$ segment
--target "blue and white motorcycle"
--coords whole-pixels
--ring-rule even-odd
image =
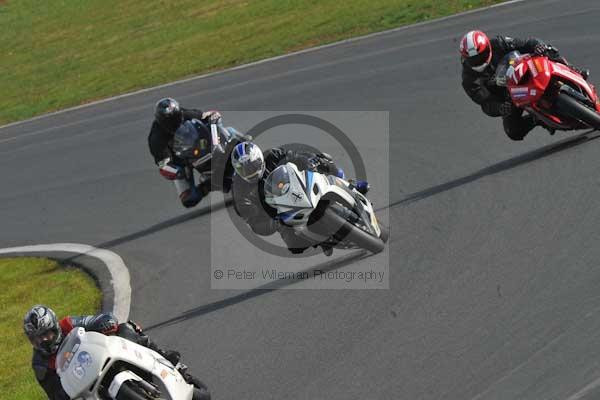
[[[361,248],[374,253],[382,252],[388,239],[388,230],[380,224],[375,214],[372,204],[364,195],[357,191],[352,183],[333,175],[326,175],[312,171],[300,171],[295,164],[289,162],[278,167],[267,176],[264,183],[265,202],[277,210],[277,217],[280,223],[293,229],[294,233],[315,246],[321,245],[332,248],[347,249]]]

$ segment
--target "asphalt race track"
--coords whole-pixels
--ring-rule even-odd
[[[410,28],[135,95],[0,129],[0,222],[0,247],[57,242],[78,242],[106,248],[118,253],[130,268],[133,292],[131,317],[147,327],[158,342],[181,351],[193,371],[209,384],[215,399],[589,399],[600,394],[595,385],[600,377],[600,214],[600,139],[561,133],[551,137],[539,127],[522,143],[511,142],[502,132],[500,119],[487,119],[468,99],[460,87],[458,40],[471,27],[516,36],[534,35],[553,43],[574,64],[591,68],[591,81],[600,83],[600,3],[596,0],[532,0]],[[210,216],[203,207],[190,211],[181,208],[169,183],[159,177],[148,154],[146,140],[155,100],[170,94],[185,105],[230,110],[390,110],[391,142],[372,143],[365,160],[390,151],[389,185],[376,179],[377,171],[368,171],[375,181],[372,198],[389,195],[390,243],[385,252],[373,257],[347,256],[334,265],[340,270],[384,259],[391,259],[390,290],[210,290]],[[231,265],[247,263],[253,253],[233,248],[228,254]],[[212,211],[217,221],[226,215],[222,208]],[[226,121],[241,126],[243,121]]]

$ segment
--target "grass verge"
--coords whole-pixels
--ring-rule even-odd
[[[0,328],[3,361],[0,367],[0,393],[12,399],[46,399],[45,394],[36,381],[31,368],[32,347],[22,331],[22,318],[33,304],[43,304],[52,308],[60,319],[63,315],[80,315],[97,313],[101,303],[101,293],[91,278],[80,270],[73,268],[63,268],[54,261],[38,258],[0,258]]]
[[[0,88],[0,125],[6,123],[120,93],[164,83],[188,76],[220,69],[333,41],[439,17],[500,2],[502,0],[345,0],[160,0],[155,1],[133,0],[57,0],[53,1],[23,0],[0,0]]]

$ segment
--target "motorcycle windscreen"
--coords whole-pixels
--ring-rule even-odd
[[[521,52],[516,51],[512,51],[503,57],[498,64],[495,72],[494,77],[496,81],[496,85],[504,87],[507,86],[507,80],[512,78],[514,75],[514,66],[517,61],[522,58]]]
[[[61,372],[66,372],[68,369],[72,360],[74,354],[77,352],[81,342],[78,334],[77,329],[73,329],[70,333],[65,339],[58,352],[56,360],[56,368]]]
[[[74,328],[65,339],[65,341],[59,350],[56,364],[62,387],[67,394],[72,398],[78,398],[83,392],[91,390],[94,383],[97,379],[102,368],[102,359],[94,356],[97,345],[82,342],[81,337],[86,334],[83,328]],[[93,332],[91,333],[103,337],[103,335]]]
[[[187,153],[193,152],[193,150],[197,149],[197,144],[199,141],[199,132],[191,121],[185,121],[176,131],[174,135],[173,142],[173,150],[177,156],[185,157]]]
[[[286,167],[283,165],[278,167],[273,171],[269,175],[266,179],[264,183],[264,187],[265,199],[271,199],[283,196],[287,194],[290,188],[290,178],[289,173]]]

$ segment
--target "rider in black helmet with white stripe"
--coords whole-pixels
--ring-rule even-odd
[[[77,316],[67,316],[59,320],[52,309],[43,305],[34,305],[26,314],[23,321],[23,330],[33,347],[32,367],[38,382],[44,390],[50,400],[69,400],[69,396],[64,392],[56,371],[56,354],[62,342],[73,328],[82,327],[87,331],[93,331],[108,335],[117,335],[137,343],[158,352],[176,366],[180,356],[177,351],[163,351],[147,336],[137,324],[131,321],[121,323],[110,313],[102,313],[97,315]],[[194,400],[210,400],[210,395],[205,385],[196,378],[187,373],[182,373],[187,382],[195,386]]]

